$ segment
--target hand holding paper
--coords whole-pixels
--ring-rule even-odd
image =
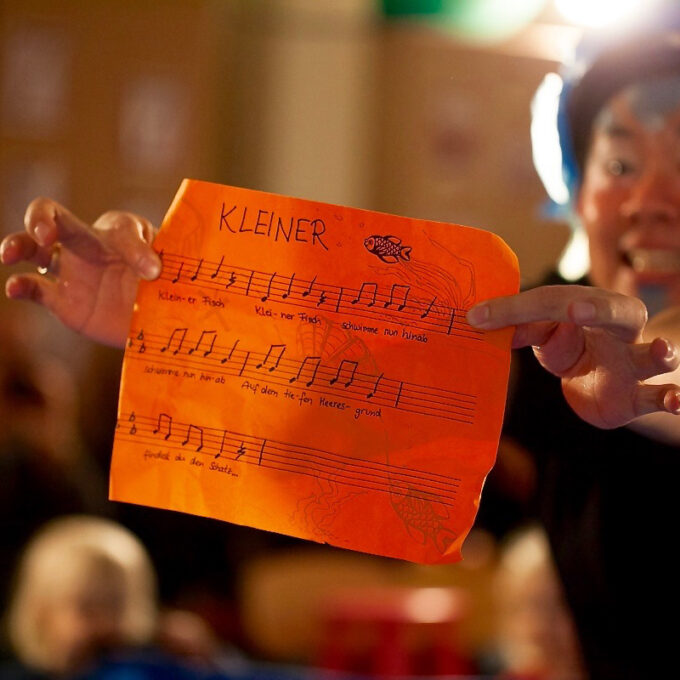
[[[70,326],[99,341],[127,346],[111,484],[113,498],[206,515],[362,550],[427,562],[455,560],[476,512],[482,482],[494,460],[504,402],[510,346],[533,345],[544,368],[562,377],[566,398],[581,417],[601,427],[613,427],[652,411],[678,413],[678,387],[643,382],[678,365],[677,346],[659,338],[645,345],[639,338],[646,319],[639,301],[596,288],[573,286],[538,288],[516,296],[517,270],[514,257],[498,239],[485,232],[186,180],[168,214],[152,251],[153,230],[147,221],[127,213],[107,212],[90,227],[54,202],[39,198],[28,207],[25,232],[6,236],[0,252],[3,264],[30,261],[44,274],[15,274],[7,280],[7,294],[40,302]],[[153,278],[162,257],[162,278],[141,284],[131,330],[129,325],[138,277]]]
[[[481,328],[492,329],[516,325],[513,347],[533,346],[536,357],[546,370],[562,378],[563,392],[572,409],[584,420],[598,427],[607,429],[622,426],[641,416],[659,412],[680,414],[680,389],[674,384],[646,383],[647,379],[673,371],[680,362],[680,351],[670,340],[652,336],[650,342],[641,341],[648,315],[644,304],[636,298],[589,286],[557,285],[536,288],[511,297],[492,300],[471,310],[467,318]]]
[[[465,320],[466,311],[476,301],[517,291],[518,275],[515,257],[497,237],[487,232],[185,180],[154,243],[164,264],[159,280],[141,283],[125,358],[111,481],[111,498],[204,515],[354,549],[423,562],[454,561],[473,522],[483,481],[495,458],[506,394],[511,329],[489,333],[472,328]]]
[[[95,340],[106,344],[123,347],[127,333],[139,277],[151,279],[160,273],[160,262],[149,244],[154,238],[154,229],[146,219],[131,214],[115,211],[106,212],[90,226],[54,201],[40,197],[29,205],[25,218],[25,232],[8,235],[0,247],[0,257],[3,264],[13,264],[20,261],[32,262],[38,266],[40,274],[16,274],[7,279],[6,292],[10,298],[32,300],[46,307],[67,326]]]

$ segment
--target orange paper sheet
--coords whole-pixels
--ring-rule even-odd
[[[140,284],[124,361],[110,482],[110,498],[210,517],[361,551],[424,563],[451,562],[460,559],[461,544],[473,524],[483,483],[495,460],[506,396],[512,331],[482,332],[466,324],[466,311],[477,301],[518,291],[517,257],[497,236],[482,230],[361,210],[185,179],[153,244],[164,262],[160,279]]]

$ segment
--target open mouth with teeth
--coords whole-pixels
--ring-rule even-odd
[[[680,274],[680,250],[641,248],[635,248],[623,253],[622,256],[627,265],[631,267],[636,274],[662,277]]]
[[[637,290],[636,295],[642,299],[646,306],[650,317],[655,315],[672,304],[671,300],[676,298],[671,291],[677,287],[677,282],[680,278],[680,249],[660,248],[632,248],[622,253],[622,258],[625,263],[634,273],[637,283]]]

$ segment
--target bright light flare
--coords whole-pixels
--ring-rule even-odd
[[[569,190],[564,180],[562,172],[562,152],[557,123],[559,98],[563,85],[562,79],[555,73],[548,73],[539,87],[532,102],[532,115],[531,130],[532,148],[534,164],[548,194],[555,203],[565,206],[569,201]]]
[[[564,18],[570,22],[584,27],[599,28],[630,21],[649,4],[649,0],[555,0],[555,5]]]

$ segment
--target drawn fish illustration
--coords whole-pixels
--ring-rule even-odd
[[[405,246],[401,245],[401,239],[392,235],[379,236],[381,235],[373,235],[364,239],[364,245],[369,252],[375,255],[384,262],[389,263],[396,263],[400,258],[406,261],[410,261],[411,246]]]
[[[443,554],[456,538],[455,533],[444,526],[444,520],[448,519],[448,512],[444,510],[438,510],[433,502],[419,497],[415,489],[409,488],[406,495],[400,497],[393,493],[391,500],[393,507],[402,520],[410,536],[419,543],[425,544],[428,539],[432,540],[439,552]]]

